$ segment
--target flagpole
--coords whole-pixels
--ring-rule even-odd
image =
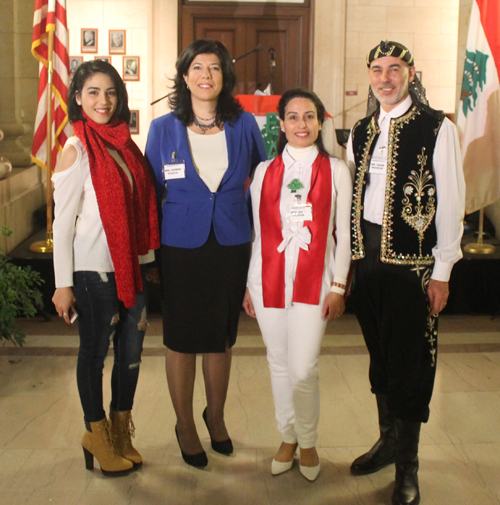
[[[52,100],[53,94],[52,90],[53,70],[53,61],[54,31],[49,29],[48,34],[48,66],[47,70],[48,74],[47,95],[47,133],[46,137],[47,155],[47,181],[46,204],[47,208],[46,212],[47,216],[46,237],[46,241],[37,241],[31,244],[30,249],[32,252],[43,253],[53,253],[53,239],[52,224],[53,220],[52,205],[52,117]]]
[[[491,254],[495,252],[495,246],[488,244],[483,244],[484,228],[484,208],[481,208],[479,212],[479,220],[478,239],[477,243],[469,243],[464,246],[464,251],[469,253],[478,254]]]

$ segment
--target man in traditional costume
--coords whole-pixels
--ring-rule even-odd
[[[370,450],[352,463],[351,472],[356,475],[373,473],[391,463],[396,462],[396,481],[392,498],[392,505],[417,505],[420,501],[418,482],[418,447],[421,422],[427,422],[435,375],[437,354],[437,317],[447,304],[449,279],[453,264],[462,257],[460,246],[463,226],[465,188],[458,137],[455,126],[439,111],[429,108],[424,89],[415,74],[414,59],[409,50],[399,42],[380,42],[367,56],[370,90],[367,116],[353,127],[347,148],[348,158],[355,175],[352,211],[351,246],[355,269],[353,296],[355,309],[370,356],[369,376],[372,392],[376,395],[381,437]]]

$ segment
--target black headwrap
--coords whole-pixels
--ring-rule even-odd
[[[410,66],[414,66],[414,59],[409,49],[400,43],[392,41],[381,41],[381,43],[371,50],[367,56],[367,66],[370,67],[370,64],[377,58],[393,56],[400,59],[405,62]],[[428,107],[428,101],[425,89],[416,75],[409,86],[409,91],[414,104],[422,104]],[[378,109],[380,105],[374,94],[370,85],[367,106],[367,116],[370,115]]]
[[[397,42],[391,41],[381,41],[379,45],[372,49],[367,56],[367,66],[369,67],[372,61],[378,58],[382,57],[386,57],[390,56],[398,58],[406,62],[410,66],[414,66],[414,61],[413,56],[409,50],[402,44]]]

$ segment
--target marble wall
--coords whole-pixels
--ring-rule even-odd
[[[139,110],[140,120],[139,134],[132,136],[141,149],[145,148],[149,125],[152,119],[168,112],[167,102],[164,100],[153,106],[149,105],[155,100],[169,93],[170,80],[174,75],[177,56],[177,39],[178,35],[177,24],[177,0],[67,0],[68,26],[70,33],[70,55],[80,56],[80,40],[82,28],[97,28],[99,32],[97,54],[84,54],[84,60],[93,59],[95,55],[109,56],[108,30],[126,30],[126,55],[140,57],[140,82],[126,82],[129,95],[129,108]],[[111,62],[119,72],[123,76],[123,55],[111,55]]]
[[[382,40],[396,40],[408,46],[414,55],[416,70],[422,72],[422,81],[426,89],[431,106],[449,113],[455,113],[459,0],[347,0],[345,65],[346,69],[345,86],[345,127],[352,127],[354,122],[365,114],[368,88],[367,77],[366,56],[369,51]],[[358,93],[347,96],[348,92]]]
[[[341,157],[343,149],[336,142],[334,129],[345,128],[344,103],[344,86],[346,67],[346,61],[345,56],[347,0],[315,0],[314,7],[315,12],[314,21],[314,47],[313,74],[313,88],[323,102],[329,114],[333,117],[333,121],[326,121],[323,130],[323,137],[327,148],[335,155]]]
[[[366,52],[382,39],[393,38],[406,44],[413,50],[433,107],[454,112],[455,104],[456,64],[459,0],[314,0],[314,34],[313,87],[325,104],[329,112],[334,118],[334,126],[329,122],[325,130],[326,144],[338,155],[342,154],[334,139],[334,128],[350,128],[356,120],[364,115],[366,98],[368,88],[365,61]],[[147,125],[151,119],[169,111],[165,100],[150,108],[149,102],[166,94],[175,71],[178,31],[178,0],[138,0],[131,2],[120,0],[68,0],[68,22],[70,29],[70,47],[79,48],[80,27],[97,27],[104,34],[111,28],[127,28],[127,53],[131,54],[128,43],[130,33],[133,38],[144,37],[132,51],[150,63],[150,74],[145,76],[141,68],[141,83],[132,83],[128,86],[131,93],[131,107],[141,110],[141,133],[136,139],[141,148],[145,145]],[[108,39],[100,35],[99,54],[106,54]],[[121,71],[121,57],[113,57],[112,62]],[[357,96],[345,96],[345,92],[356,92]],[[128,10],[128,3],[134,4],[136,9]],[[99,5],[91,15],[91,5]],[[145,22],[150,29],[144,33]],[[135,11],[142,11],[137,17]]]
[[[154,100],[162,97],[169,93],[172,83],[171,79],[175,76],[175,63],[177,59],[178,51],[178,4],[177,0],[150,0],[152,8],[152,31],[151,29],[152,44],[151,57],[154,62],[152,65],[152,95]],[[151,107],[152,118],[158,117],[170,111],[165,99]]]
[[[98,56],[111,56],[111,62],[123,77],[123,61],[124,55],[109,54],[109,30],[126,30],[126,56],[140,56],[140,80],[136,82],[127,81],[126,85],[129,96],[129,109],[139,111],[139,134],[132,136],[140,147],[144,148],[149,124],[151,119],[151,112],[149,104],[152,100],[152,82],[150,27],[152,23],[152,1],[148,0],[66,0],[69,35],[69,56],[83,56],[84,61],[91,60]],[[97,53],[81,54],[81,28],[98,29],[98,47]]]

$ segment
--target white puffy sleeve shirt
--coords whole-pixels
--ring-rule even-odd
[[[91,177],[88,157],[85,147],[77,137],[70,137],[67,141],[65,146],[70,145],[74,146],[77,152],[77,158],[74,164],[66,170],[54,173],[52,179],[54,186],[55,218],[53,228],[54,251],[53,255],[56,287],[73,287],[73,271],[114,272],[114,267],[100,216],[96,196]],[[141,264],[154,261],[154,252],[150,251],[147,255],[138,257]],[[111,155],[116,159],[130,178],[130,172],[116,152],[110,151]]]
[[[330,290],[343,294],[345,290],[332,285],[333,281],[345,285],[350,265],[350,214],[352,194],[352,180],[349,170],[343,161],[330,157],[332,172],[332,194],[328,236],[325,255],[320,301],[321,305]],[[302,241],[304,222],[289,222],[287,215],[287,207],[295,203],[295,194],[301,194],[301,202],[305,204],[310,189],[313,163],[319,153],[316,147],[298,162],[290,156],[286,147],[283,152],[284,172],[280,202],[280,212],[283,236],[289,237],[286,247],[281,254],[285,254],[285,307],[292,306],[293,291],[298,259]],[[247,284],[252,298],[262,300],[262,273],[261,232],[259,216],[261,191],[265,174],[272,160],[259,163],[250,187],[254,225],[254,239],[252,245],[252,253]],[[299,179],[304,187],[293,194],[287,186],[293,179]]]

